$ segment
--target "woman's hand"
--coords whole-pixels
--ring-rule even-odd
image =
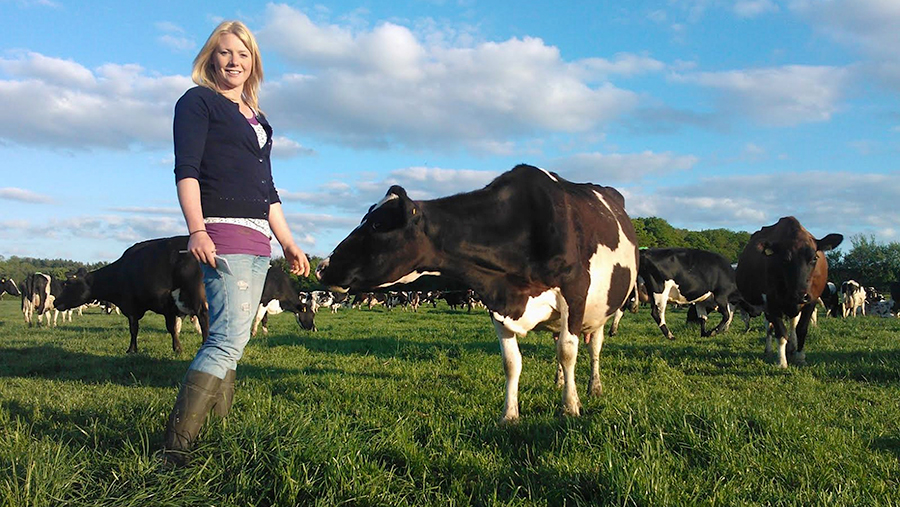
[[[289,264],[291,273],[305,277],[309,275],[310,271],[310,266],[309,261],[305,253],[294,243],[283,245],[284,256]]]
[[[188,249],[198,261],[209,265],[216,269],[216,263],[215,259],[216,249],[214,244],[206,231],[200,230],[190,235],[188,245]]]

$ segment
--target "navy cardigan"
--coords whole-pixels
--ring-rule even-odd
[[[173,128],[174,138],[176,182],[186,178],[196,178],[200,183],[201,204],[204,217],[220,217],[268,219],[270,205],[280,201],[272,179],[270,158],[272,143],[272,129],[262,113],[257,116],[268,136],[266,144],[261,149],[254,130],[233,101],[206,87],[197,86],[188,90],[176,103]]]

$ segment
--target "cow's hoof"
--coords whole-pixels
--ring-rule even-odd
[[[598,381],[595,383],[591,383],[588,388],[588,395],[594,397],[599,397],[603,395],[602,383]]]
[[[571,417],[579,417],[580,415],[580,404],[579,402],[579,406],[573,407],[564,407],[563,412],[562,412],[564,416]]]
[[[511,426],[519,424],[519,415],[505,415],[497,422],[501,426]]]
[[[801,366],[806,366],[806,357],[805,352],[795,352],[791,358],[791,362],[796,365]]]

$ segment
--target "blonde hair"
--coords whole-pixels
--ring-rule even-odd
[[[215,71],[211,57],[217,48],[219,39],[222,35],[230,33],[239,38],[251,54],[252,62],[251,74],[243,85],[242,99],[253,109],[259,111],[258,98],[259,87],[263,79],[263,71],[261,58],[258,46],[255,38],[248,28],[240,21],[224,21],[215,28],[194,60],[191,77],[195,84],[220,92],[217,84]]]

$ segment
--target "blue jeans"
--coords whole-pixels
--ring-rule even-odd
[[[231,270],[231,275],[224,273],[205,264],[201,264],[203,271],[210,321],[209,337],[198,351],[189,369],[205,372],[223,379],[228,371],[236,368],[237,364],[250,337],[251,326],[259,304],[269,264],[270,258],[245,254],[228,254],[220,256],[226,259]]]

